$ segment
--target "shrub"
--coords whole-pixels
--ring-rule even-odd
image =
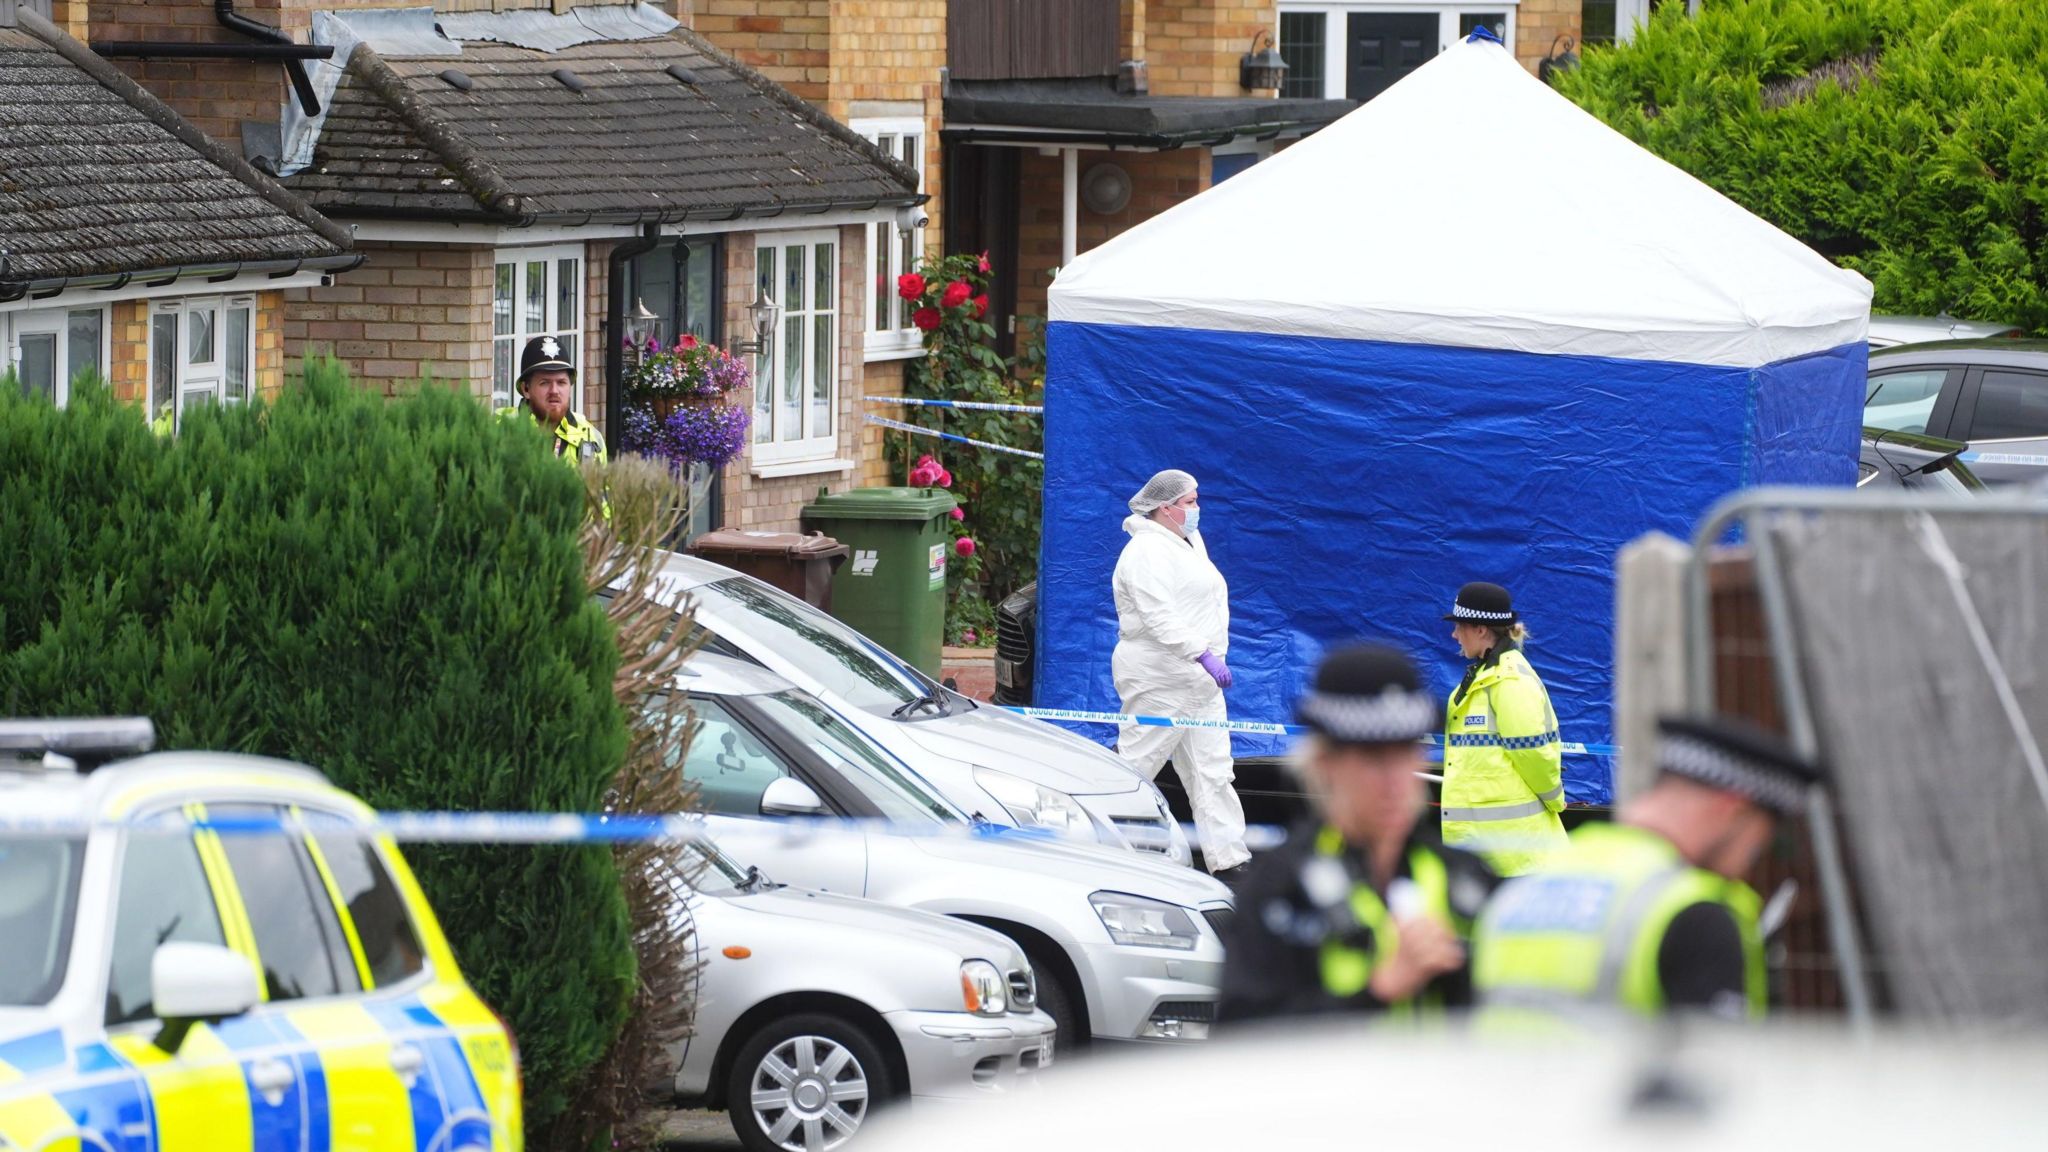
[[[190,412],[176,440],[160,440],[100,385],[79,383],[67,410],[0,391],[0,526],[11,538],[10,579],[0,583],[0,699],[12,714],[142,713],[154,718],[162,747],[246,751],[305,761],[379,808],[593,811],[600,806],[626,751],[626,727],[612,688],[620,660],[604,611],[590,599],[578,536],[586,514],[579,478],[544,449],[535,429],[497,420],[468,396],[433,388],[391,404],[351,388],[338,364],[310,364],[304,382],[272,402]],[[529,1131],[543,1135],[561,1118],[582,1078],[618,1035],[635,983],[632,943],[619,875],[608,848],[418,847],[408,853],[474,986],[512,1023],[523,1050]]]
[[[2048,127],[2048,33],[2037,7],[2000,0],[1721,0],[1687,19],[1682,5],[1666,4],[1629,45],[1589,51],[1581,67],[1557,80],[1559,90],[1621,132],[1874,283],[1877,311],[1953,315],[2048,330]]]

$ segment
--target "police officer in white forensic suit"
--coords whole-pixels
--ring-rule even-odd
[[[1124,714],[1227,720],[1224,692],[1234,681],[1227,663],[1229,616],[1227,582],[1209,558],[1198,528],[1200,513],[1196,480],[1186,472],[1171,469],[1159,472],[1127,503],[1132,513],[1122,524],[1129,538],[1115,566],[1112,589],[1120,628],[1111,663]],[[1228,731],[1125,724],[1120,730],[1119,753],[1135,769],[1150,780],[1170,758],[1188,796],[1206,866],[1226,881],[1239,878],[1251,856],[1245,844],[1245,817],[1234,787],[1234,769]]]

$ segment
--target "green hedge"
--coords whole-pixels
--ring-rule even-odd
[[[351,388],[339,366],[318,363],[276,402],[195,412],[175,441],[153,437],[137,410],[82,382],[65,411],[0,387],[0,538],[9,539],[8,579],[0,582],[0,706],[13,715],[139,713],[155,719],[162,747],[240,750],[303,760],[379,808],[596,810],[625,752],[625,725],[611,689],[619,658],[606,617],[588,595],[578,534],[585,513],[581,482],[540,445],[536,431],[499,422],[471,398],[435,388],[390,404]],[[412,848],[408,852],[473,985],[513,1023],[524,1057],[529,1132],[546,1133],[619,1030],[635,983],[627,914],[609,849]]]
[[[1556,82],[1560,91],[1631,138],[1873,282],[1878,312],[1951,315],[2048,330],[2048,230],[2048,26],[2042,5],[2001,0],[1715,0],[1689,19],[1680,4],[1665,4],[1632,44],[1589,51],[1582,65]]]

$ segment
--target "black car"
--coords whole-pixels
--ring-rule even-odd
[[[1961,458],[1969,444],[1906,432],[1869,427],[1863,428],[1857,488],[1966,493],[1981,491],[1985,485]]]
[[[1932,342],[1871,351],[1863,424],[1872,428],[1967,442],[1963,459],[1986,484],[2024,483],[2048,478],[2048,342],[1996,338],[1984,340]]]

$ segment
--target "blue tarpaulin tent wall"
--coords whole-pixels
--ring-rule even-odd
[[[1204,540],[1231,587],[1232,716],[1282,721],[1322,650],[1359,636],[1393,640],[1419,655],[1445,693],[1461,671],[1443,616],[1459,583],[1486,579],[1510,586],[1533,635],[1527,651],[1549,687],[1567,741],[1610,744],[1613,554],[1651,529],[1685,536],[1708,504],[1739,485],[1853,482],[1862,396],[1869,287],[1597,123],[1530,77],[1497,45],[1459,45],[1331,128],[1082,257],[1053,285],[1046,415],[1047,469],[1036,685],[1041,707],[1114,710],[1112,570],[1123,544],[1124,501],[1158,468],[1183,467],[1201,482]],[[1490,199],[1557,228],[1554,248],[1482,229],[1474,208]],[[1578,755],[1565,764],[1570,798],[1598,803],[1611,797],[1608,764]],[[1279,740],[1239,736],[1239,755],[1277,753]]]

